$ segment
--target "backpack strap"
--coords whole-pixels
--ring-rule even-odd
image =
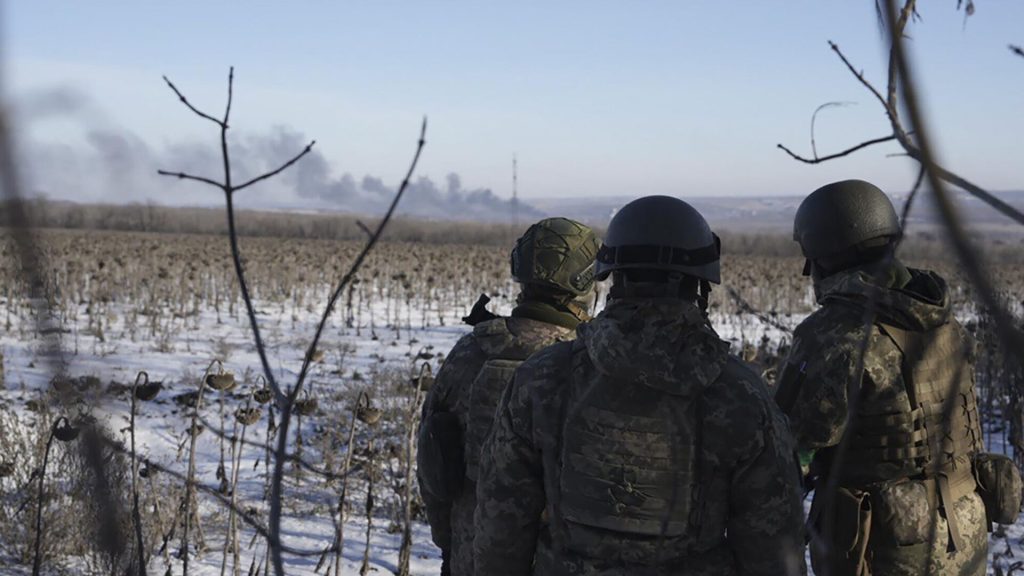
[[[557,397],[553,407],[549,408],[549,416],[555,424],[553,441],[550,446],[544,447],[542,458],[548,503],[548,515],[551,528],[553,548],[557,551],[565,551],[566,528],[560,509],[560,488],[562,464],[561,459],[562,445],[568,414],[569,397],[578,380],[585,363],[586,347],[580,340],[574,340],[571,344],[567,343],[561,348],[567,352],[567,357],[557,359],[558,370],[550,376],[557,381]]]
[[[929,351],[925,349],[930,339],[923,333],[908,331],[886,323],[876,323],[881,332],[888,336],[902,354],[901,370],[912,411],[921,409],[922,394],[927,404],[929,398],[934,396],[934,390],[921,390],[914,374],[914,365]],[[926,478],[925,483],[929,491],[930,500],[936,501],[945,510],[951,551],[964,550],[964,541],[953,507],[955,503],[964,493],[963,487],[969,483],[964,480],[973,480],[969,472],[951,469],[946,465],[937,470],[933,478]],[[928,438],[927,442],[931,447],[933,434],[928,430],[930,422],[928,418],[920,418],[921,426]],[[938,458],[940,454],[930,454],[929,460],[926,464],[925,476],[930,476],[928,469],[932,467],[931,458]],[[926,410],[941,410],[942,404],[926,406]],[[948,394],[957,394],[960,390],[950,390]],[[939,448],[932,446],[932,451]]]

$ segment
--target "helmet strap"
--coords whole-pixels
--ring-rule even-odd
[[[669,272],[663,281],[639,281],[631,280],[627,271],[613,273],[613,284],[609,292],[609,298],[676,298],[689,301],[700,300],[700,294],[693,292],[693,278],[678,272]]]
[[[699,292],[697,300],[697,304],[706,320],[708,317],[709,299],[712,288],[709,281],[701,279],[699,283]]]

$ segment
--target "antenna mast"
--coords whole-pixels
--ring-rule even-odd
[[[513,173],[512,177],[513,183],[513,193],[512,204],[513,224],[517,232],[519,227],[518,214],[518,204],[517,181],[517,157],[514,153],[513,158]]]

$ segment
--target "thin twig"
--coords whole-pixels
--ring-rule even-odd
[[[725,289],[730,298],[735,302],[742,312],[753,315],[759,320],[764,323],[772,326],[787,334],[791,334],[793,329],[760,312],[741,296],[737,290],[728,285]]]
[[[214,498],[227,509],[231,509],[232,505],[228,497],[220,493],[218,487],[209,486],[197,480],[189,481],[186,475],[171,468],[160,464],[140,455],[136,455],[138,462],[153,472],[164,474],[186,484],[195,491],[201,492]],[[252,515],[243,506],[235,506],[234,511],[245,523],[256,531],[261,537],[269,538],[269,533],[267,527],[260,523],[258,518]],[[323,549],[300,549],[288,546],[282,545],[283,551],[294,556],[307,557],[323,554]],[[104,437],[103,442],[112,450],[130,458],[129,450],[120,443]]]
[[[857,70],[842,52],[837,44],[831,41],[828,41],[829,46],[838,56],[851,72],[876,98],[880,103],[884,109],[889,110],[889,106],[887,101],[882,95],[865,77],[862,71]]]
[[[191,104],[188,99],[184,96],[168,77],[164,74],[163,78],[166,83],[184,105],[199,116],[221,126],[222,122],[208,114],[201,111]]]
[[[175,177],[175,178],[195,181],[207,184],[215,187],[224,190],[224,185],[209,178],[189,174],[182,172],[172,172],[161,170],[156,171],[159,175]]]
[[[311,151],[316,142],[314,139],[299,153],[278,168],[272,171],[256,177],[244,183],[233,188],[233,192],[237,192],[263,180],[273,177],[280,173],[294,164],[300,159]]]
[[[284,459],[317,476],[328,482],[345,478],[344,474],[336,473],[330,471],[312,464],[298,456],[297,454],[289,452],[284,455]],[[208,431],[212,434],[221,438],[230,439],[228,434],[217,429],[213,422],[200,414],[197,421],[202,424],[204,431]],[[242,438],[237,441],[242,446],[247,446],[265,450],[268,448],[268,444],[248,439]],[[352,472],[360,471],[361,467],[357,466]]]
[[[805,158],[796,154],[781,143],[777,144],[777,147],[785,152],[794,159],[807,164],[816,164],[840,158],[862,149],[878,144],[892,141],[898,138],[894,135],[882,137],[866,141],[840,152],[821,157],[809,158]]]
[[[812,114],[810,125],[810,141],[813,155],[816,160],[818,157],[816,146],[815,129],[816,118],[819,112],[830,107],[842,107],[856,104],[853,102],[830,101],[819,105]]]
[[[130,428],[130,447],[132,458],[131,474],[132,508],[132,520],[134,524],[137,550],[136,554],[138,565],[136,572],[137,576],[146,576],[146,554],[139,503],[139,498],[137,482],[138,478],[138,469],[136,457],[136,434],[135,427],[138,397],[138,388],[140,379],[143,379],[144,385],[149,383],[149,377],[147,372],[141,370],[137,375],[132,387],[131,408],[129,428]]]
[[[356,225],[366,234],[368,238],[373,238],[373,231],[368,228],[366,224],[365,224],[360,220],[356,220]]]

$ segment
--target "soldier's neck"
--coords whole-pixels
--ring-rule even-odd
[[[570,307],[532,299],[519,302],[510,315],[517,318],[526,318],[552,324],[574,330],[580,322],[585,319],[585,311],[572,311]]]

